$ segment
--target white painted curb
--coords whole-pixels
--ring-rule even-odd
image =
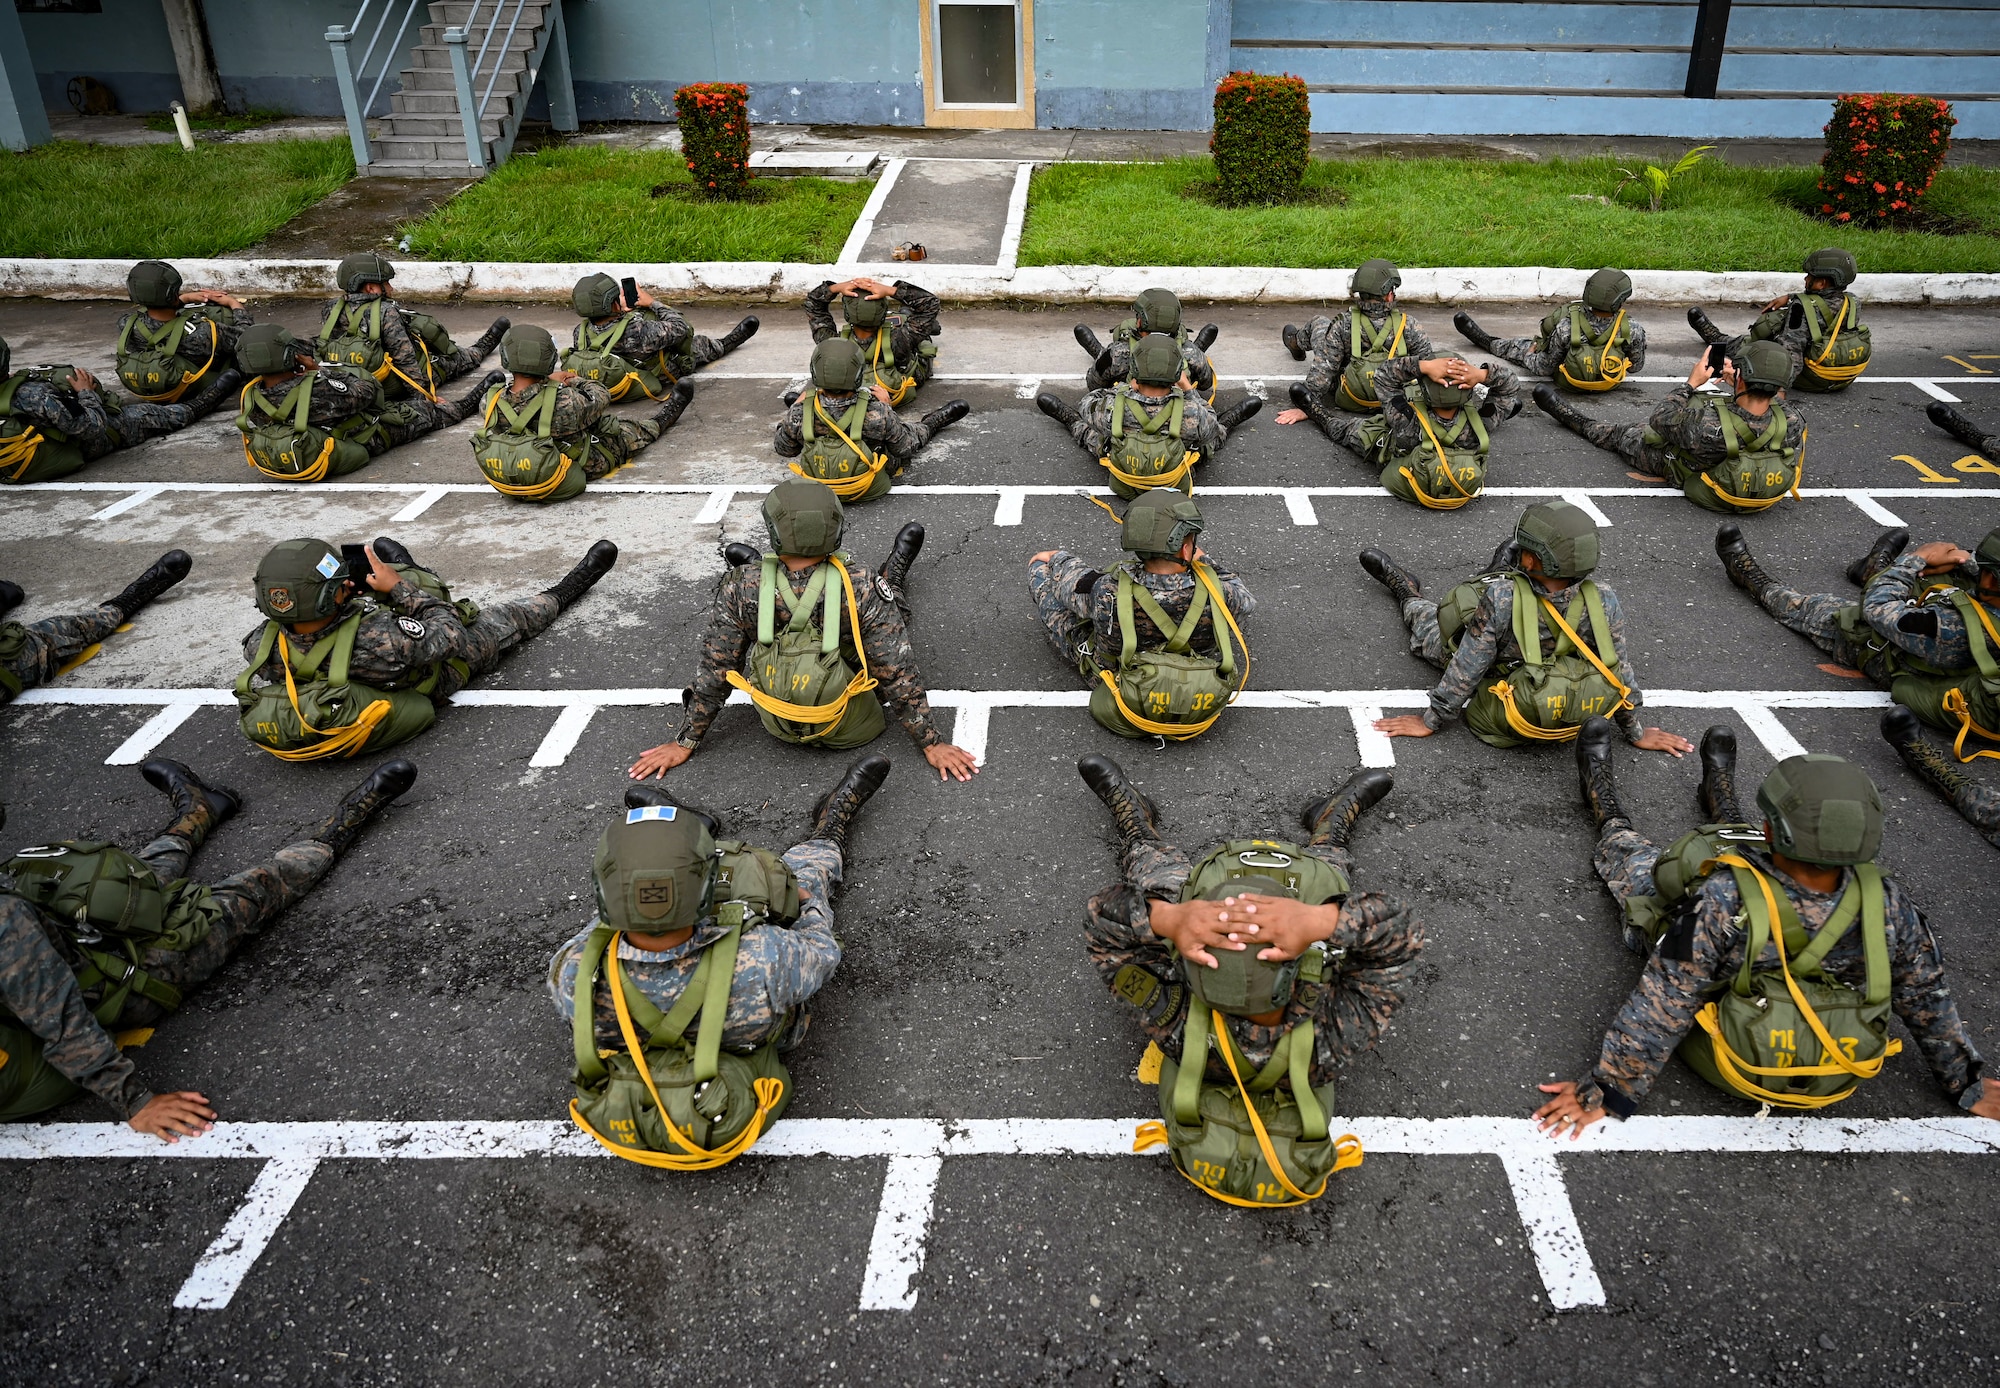
[[[1146,287],[1166,287],[1190,302],[1310,302],[1346,299],[1351,269],[1057,266],[1020,268],[936,263],[831,266],[772,262],[675,262],[617,266],[670,298],[793,302],[821,282],[862,273],[888,278],[914,274],[925,287],[951,301],[1008,300],[1051,303],[1130,299]],[[567,303],[577,278],[603,268],[600,263],[506,262],[430,262],[400,261],[395,286],[401,299]],[[1588,271],[1545,267],[1404,269],[1400,298],[1415,303],[1565,302],[1580,296]],[[130,259],[0,259],[0,297],[125,300]],[[1760,304],[1799,287],[1799,271],[1713,272],[1631,271],[1635,302]],[[188,283],[223,286],[256,297],[324,297],[332,294],[335,260],[176,260]],[[1864,302],[1876,304],[1979,304],[2000,302],[2000,274],[1863,274],[1854,289]]]

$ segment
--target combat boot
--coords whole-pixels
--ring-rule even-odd
[[[1295,361],[1304,361],[1308,354],[1308,341],[1305,329],[1289,323],[1284,325],[1281,330],[1281,339],[1286,349]]]
[[[847,838],[856,815],[882,785],[891,769],[890,759],[878,751],[863,756],[850,765],[839,781],[814,806],[812,812],[813,829],[811,837],[832,841],[845,857],[848,851]]]
[[[745,543],[732,541],[724,544],[720,549],[726,566],[732,568],[760,562],[762,555],[757,549]]]
[[[1078,323],[1074,329],[1075,339],[1094,361],[1102,356],[1106,349],[1104,345],[1093,330],[1086,324]]]
[[[1309,418],[1324,430],[1330,432],[1331,419],[1323,401],[1302,382],[1293,382],[1288,389],[1288,398],[1293,406],[1305,412]]]
[[[1371,548],[1361,552],[1358,558],[1362,567],[1389,591],[1401,608],[1422,595],[1420,582],[1416,576],[1396,562],[1384,551],[1378,548]]]
[[[1093,753],[1078,759],[1077,770],[1089,788],[1113,814],[1121,840],[1121,849],[1128,850],[1142,842],[1160,842],[1157,808],[1150,799],[1129,784],[1121,767],[1109,757]]]
[[[1479,326],[1469,314],[1463,311],[1456,311],[1453,318],[1454,327],[1467,339],[1484,351],[1490,352],[1494,350],[1495,338]]]
[[[20,585],[0,579],[0,617],[4,617],[6,613],[19,606],[25,600],[25,593]]]
[[[418,770],[412,762],[399,758],[383,764],[343,798],[334,812],[312,837],[330,847],[336,855],[344,853],[352,844],[363,828],[386,806],[408,790],[417,778]]]
[[[943,406],[925,413],[918,421],[919,428],[926,430],[932,435],[953,423],[965,417],[969,412],[969,403],[961,399],[955,399],[949,401]]]
[[[486,373],[469,389],[457,398],[439,401],[440,413],[446,415],[449,421],[455,423],[470,417],[479,411],[487,391],[497,385],[504,385],[509,379],[509,374],[497,369]]]
[[[1743,823],[1744,815],[1736,795],[1735,778],[1737,754],[1737,740],[1733,728],[1727,725],[1715,725],[1705,732],[1700,745],[1702,774],[1698,789],[1698,807],[1708,823]]]
[[[1532,396],[1538,408],[1564,427],[1580,435],[1596,422],[1557,394],[1553,387],[1547,384],[1538,384],[1533,389]]]
[[[707,828],[712,837],[719,837],[722,831],[718,820],[715,816],[672,795],[662,786],[654,782],[641,782],[628,786],[622,801],[627,809],[662,807],[672,807],[680,814],[686,814],[701,821]]]
[[[1218,413],[1218,421],[1225,430],[1234,430],[1261,410],[1263,403],[1262,398],[1255,396],[1249,396],[1244,400]]]
[[[1311,835],[1310,845],[1348,849],[1354,829],[1363,813],[1384,798],[1393,787],[1393,775],[1384,769],[1363,769],[1352,775],[1341,787],[1325,798],[1308,804],[1302,811],[1302,822]]]
[[[904,525],[896,536],[889,553],[879,569],[880,576],[900,601],[903,595],[910,567],[921,551],[925,537],[925,527],[919,522],[912,521]]]
[[[599,540],[590,547],[583,558],[553,587],[544,591],[556,599],[561,610],[565,610],[572,605],[615,565],[619,552],[618,547],[609,540]]]
[[[1037,407],[1046,415],[1068,428],[1074,426],[1080,419],[1079,411],[1059,397],[1049,392],[1040,392],[1036,398]]]
[[[1700,306],[1691,306],[1687,312],[1687,320],[1693,329],[1704,342],[1712,346],[1726,344],[1729,340],[1729,335],[1716,326]]]
[[[1896,560],[1902,553],[1911,538],[1908,527],[1895,526],[1884,530],[1873,543],[1868,551],[1849,565],[1845,573],[1851,583],[1864,586],[1878,573]]]
[[[731,353],[756,334],[760,326],[760,320],[754,315],[746,315],[717,342],[724,354]]]
[[[1108,346],[1095,358],[1092,369],[1099,379],[1104,379],[1111,376],[1114,362],[1114,348]]]
[[[186,577],[192,566],[191,556],[185,550],[175,549],[166,553],[121,592],[104,604],[117,610],[127,622],[163,593]]]
[[[511,320],[503,315],[495,319],[473,344],[471,351],[475,363],[484,361],[495,349],[504,335],[511,326]]]
[[[1219,325],[1211,323],[1206,325],[1196,333],[1193,340],[1196,347],[1202,352],[1206,353],[1219,335]]]
[[[663,433],[675,424],[694,397],[695,389],[691,381],[683,379],[676,383],[667,399],[654,411],[651,417]]]
[[[1750,551],[1738,525],[1733,522],[1725,522],[1717,528],[1715,547],[1731,583],[1762,601],[1766,593],[1778,585],[1761,568]]]
[[[803,393],[803,388],[793,388],[786,391],[781,397],[781,404],[788,410],[795,403]]]
[[[1521,550],[1518,540],[1510,535],[1496,549],[1491,556],[1487,573],[1497,573],[1519,568]]]
[[[169,797],[175,822],[171,833],[186,821],[199,820],[198,829],[204,833],[230,818],[241,808],[242,795],[231,788],[206,783],[186,765],[170,759],[151,759],[140,765],[141,775],[149,784]]]
[[[386,536],[378,536],[370,544],[373,553],[385,564],[393,568],[413,567],[422,569],[411,553],[401,542]]]
[[[1886,710],[1880,722],[1881,735],[1897,752],[1907,767],[1954,805],[1958,796],[1971,782],[1971,778],[1956,766],[1948,755],[1923,736],[1921,723],[1915,713],[1899,703]]]
[[[246,378],[239,372],[232,369],[224,371],[213,381],[195,395],[181,402],[188,412],[190,422],[203,418],[224,403],[234,398],[243,385]]]
[[[1599,716],[1586,721],[1577,737],[1575,755],[1579,774],[1582,797],[1600,837],[1614,830],[1630,830],[1632,826],[1617,800],[1612,761],[1612,749],[1616,736],[1616,728],[1609,719]]]
[[[1935,401],[1927,406],[1926,413],[1931,422],[1967,445],[1988,454],[2000,452],[2000,439],[1987,433],[1953,405],[1940,401]]]

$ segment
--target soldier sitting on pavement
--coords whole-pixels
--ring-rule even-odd
[[[214,976],[238,950],[314,888],[379,811],[409,788],[418,772],[407,760],[387,762],[347,795],[313,836],[278,849],[271,859],[208,886],[188,879],[189,862],[215,827],[236,813],[243,798],[235,791],[204,782],[180,762],[153,760],[139,768],[147,781],[171,798],[172,821],[136,855],[107,843],[75,841],[25,848],[0,869],[0,1122],[35,1116],[89,1091],[138,1131],[172,1142],[206,1132],[217,1115],[204,1095],[191,1091],[156,1094],[146,1088],[120,1046],[142,1044],[152,1027],[179,1007],[185,994]]]
[[[882,688],[903,726],[940,777],[967,781],[979,769],[971,754],[946,742],[935,725],[905,624],[904,587],[924,539],[921,524],[905,524],[878,572],[854,571],[852,557],[840,548],[845,508],[830,488],[816,481],[789,478],[768,492],[761,510],[772,551],[761,556],[749,545],[731,543],[723,548],[730,569],[719,585],[693,684],[684,692],[685,718],[678,738],[643,752],[629,770],[633,780],[659,776],[688,760],[705,737],[734,687],[752,698],[766,731],[790,744],[841,750],[862,746],[882,734],[886,719],[875,689]]]
[[[1882,736],[1898,753],[1905,765],[1993,845],[2000,848],[2000,789],[1983,779],[1966,774],[1948,751],[1936,747],[1924,735],[1922,722],[1913,711],[1897,703],[1885,711],[1879,725]]]
[[[254,586],[255,603],[268,619],[243,639],[247,661],[234,686],[243,734],[254,744],[285,760],[296,761],[382,750],[414,737],[434,723],[437,708],[474,679],[495,669],[505,654],[546,629],[616,564],[618,548],[607,539],[594,543],[575,567],[551,588],[524,599],[483,606],[453,597],[444,582],[393,539],[379,537],[369,546],[346,546],[347,556],[319,539],[296,539],[276,545],[259,564]]]
[[[1677,1049],[1702,1079],[1725,1092],[1777,1109],[1815,1110],[1840,1101],[1901,1048],[1886,1035],[1891,1010],[1909,1030],[1944,1093],[1963,1110],[2000,1119],[2000,1086],[1983,1082],[1983,1062],[1956,1008],[1935,937],[1904,889],[1874,864],[1884,826],[1882,799],[1863,769],[1834,756],[1809,755],[1783,759],[1757,791],[1760,825],[1746,820],[1734,797],[1735,735],[1728,727],[1711,728],[1703,740],[1700,812],[1708,823],[1662,850],[1637,833],[1615,795],[1609,724],[1594,719],[1576,743],[1583,798],[1599,835],[1593,865],[1620,909],[1626,945],[1647,959],[1641,979],[1606,1033],[1597,1060],[1580,1080],[1540,1085],[1552,1098],[1536,1111],[1544,1131],[1574,1136],[1606,1116],[1631,1117]]]
[[[1503,358],[1530,375],[1547,376],[1572,389],[1587,392],[1609,391],[1619,385],[1629,372],[1643,369],[1646,356],[1645,327],[1627,317],[1625,305],[1634,290],[1630,277],[1622,270],[1607,267],[1590,275],[1581,298],[1545,315],[1534,338],[1494,339],[1465,311],[1454,313],[1454,323],[1461,334],[1483,350]]]
[[[1593,420],[1546,385],[1536,385],[1532,397],[1542,411],[1595,446],[1618,455],[1637,472],[1667,480],[1703,509],[1731,514],[1763,511],[1795,492],[1802,478],[1807,422],[1802,408],[1782,397],[1791,375],[1785,350],[1768,342],[1753,342],[1733,351],[1715,372],[1707,355],[1697,360],[1685,383],[1675,387],[1642,425]],[[1699,389],[1714,378],[1727,386],[1728,396]]]
[[[781,458],[798,459],[789,466],[798,476],[824,482],[846,501],[870,500],[887,493],[914,455],[941,430],[970,412],[965,400],[952,400],[922,416],[912,425],[895,414],[892,391],[879,382],[861,388],[869,366],[863,347],[839,337],[820,342],[813,351],[809,389],[786,400],[787,412],[774,431],[774,449]]]
[[[1399,356],[1382,363],[1372,377],[1380,398],[1379,412],[1360,417],[1333,414],[1307,387],[1293,384],[1290,398],[1333,441],[1355,452],[1390,494],[1433,510],[1459,509],[1483,492],[1491,441],[1490,426],[1513,418],[1522,409],[1517,379],[1508,366],[1492,363],[1475,368],[1451,350],[1427,360]]]
[[[1160,333],[1139,337],[1130,354],[1132,379],[1089,392],[1079,410],[1048,391],[1038,394],[1036,402],[1041,411],[1065,426],[1080,447],[1106,469],[1111,487],[1118,495],[1130,498],[1150,488],[1175,488],[1192,495],[1194,467],[1217,456],[1231,430],[1258,413],[1263,400],[1253,395],[1218,413],[1193,389],[1182,352],[1173,339]]]
[[[508,317],[497,317],[470,348],[459,349],[441,323],[427,314],[402,308],[389,294],[395,267],[378,253],[366,252],[345,257],[336,268],[336,282],[343,295],[327,304],[312,355],[322,362],[358,368],[382,384],[385,400],[400,401],[413,396],[435,401],[446,384],[472,372],[491,353],[510,324]]]
[[[889,285],[865,277],[836,283],[827,280],[806,293],[804,305],[815,345],[837,337],[854,343],[861,349],[871,388],[881,391],[884,404],[896,406],[933,375],[937,350],[934,339],[939,332],[940,300],[928,291],[902,280]],[[831,301],[838,297],[845,326],[837,327],[831,313]]]
[[[725,356],[753,336],[760,326],[758,317],[746,314],[720,341],[695,333],[683,314],[636,286],[636,302],[626,303],[620,282],[604,272],[581,277],[573,289],[573,305],[582,320],[574,330],[572,346],[563,353],[562,367],[607,390],[611,401],[622,401],[635,391],[648,399],[663,400],[692,372]]]
[[[1359,563],[1396,598],[1413,654],[1444,671],[1423,714],[1388,717],[1373,725],[1388,736],[1428,737],[1463,713],[1474,735],[1495,748],[1573,739],[1588,717],[1610,715],[1633,746],[1681,756],[1693,746],[1678,735],[1643,725],[1637,713],[1643,698],[1628,658],[1621,605],[1614,590],[1590,577],[1600,559],[1599,535],[1589,515],[1567,501],[1531,504],[1483,573],[1449,590],[1442,605],[1423,597],[1418,579],[1379,548],[1362,551]],[[1532,649],[1524,646],[1517,634],[1528,629],[1538,634]]]
[[[1853,255],[1842,247],[1817,250],[1805,258],[1805,292],[1781,296],[1767,304],[1746,334],[1733,337],[1716,326],[1699,306],[1689,307],[1687,320],[1701,338],[1712,346],[1725,346],[1734,357],[1746,342],[1772,341],[1789,355],[1791,385],[1798,390],[1823,393],[1841,392],[1866,369],[1871,353],[1870,330],[1859,322],[1859,300],[1847,291],[1859,273]]]
[[[1198,542],[1204,524],[1194,500],[1169,489],[1144,491],[1128,505],[1121,526],[1121,547],[1137,558],[1100,572],[1078,555],[1059,550],[1039,552],[1029,562],[1029,582],[1045,631],[1063,661],[1077,669],[1092,690],[1091,713],[1099,724],[1124,737],[1158,736],[1185,741],[1209,729],[1248,679],[1249,655],[1237,622],[1255,609],[1254,597],[1236,575],[1208,564]]]
[[[232,369],[237,339],[254,321],[239,300],[219,290],[185,290],[178,269],[160,260],[140,261],[128,274],[128,290],[136,307],[121,318],[115,345],[116,374],[126,389],[146,404],[170,404],[179,401],[186,393]]]
[[[1352,834],[1360,816],[1393,788],[1388,771],[1364,770],[1301,815],[1309,837],[1302,846],[1282,838],[1236,839],[1213,847],[1197,859],[1162,838],[1159,812],[1111,759],[1093,754],[1078,761],[1079,775],[1114,815],[1120,840],[1120,881],[1090,898],[1085,932],[1090,958],[1114,994],[1134,1009],[1149,1044],[1139,1077],[1157,1077],[1162,1123],[1141,1125],[1140,1145],[1166,1144],[1177,1170],[1219,1200],[1246,1207],[1295,1205],[1322,1195],[1332,1172],[1360,1163],[1360,1145],[1350,1136],[1334,1138],[1327,1119],[1338,1111],[1333,1083],[1341,1066],[1378,1043],[1413,986],[1425,932],[1408,907],[1392,896],[1350,888]]]
[[[608,411],[613,395],[599,382],[558,367],[553,336],[537,325],[511,326],[500,343],[500,362],[512,380],[492,383],[487,390],[481,428],[470,437],[474,455],[486,480],[503,495],[525,501],[552,502],[568,499],[631,460],[677,421],[694,395],[692,381],[676,380],[664,402],[645,419],[626,419]]]
[[[33,483],[65,477],[106,455],[180,430],[219,407],[243,381],[233,370],[219,373],[183,402],[167,404],[126,402],[116,390],[100,384],[90,371],[67,365],[43,365],[19,371],[11,370],[11,348],[0,338],[0,484]]]
[[[363,369],[319,362],[309,345],[278,324],[266,324],[245,330],[238,347],[238,359],[253,378],[242,389],[235,424],[242,434],[245,460],[263,475],[279,480],[309,483],[357,471],[388,450],[462,420],[478,409],[482,392],[505,378],[494,371],[456,400],[413,395],[387,401],[381,384]]]
[[[1764,610],[1841,664],[1856,669],[1933,728],[1956,738],[1959,755],[1969,735],[2000,741],[2000,531],[1992,530],[1971,553],[1947,541],[1931,542],[1904,553],[1910,534],[1904,527],[1889,527],[1849,569],[1849,578],[1864,587],[1860,602],[1835,594],[1807,594],[1778,583],[1761,568],[1734,522],[1719,527],[1715,544],[1731,583],[1752,595]]]
[[[876,752],[856,760],[814,808],[809,836],[779,856],[740,841],[721,840],[714,820],[647,785],[627,789],[625,818],[603,832],[593,863],[597,905],[595,918],[551,958],[547,984],[557,1009],[571,1025],[576,1063],[572,1121],[615,1154],[649,1166],[675,1170],[710,1170],[741,1156],[783,1113],[792,1094],[785,1058],[809,1032],[812,1001],[841,963],[831,898],[843,875],[853,820],[890,771],[890,759]]]
[[[192,559],[186,551],[175,549],[164,554],[120,593],[87,613],[46,618],[28,624],[0,620],[0,705],[26,690],[51,682],[65,665],[124,625],[191,571]],[[25,599],[24,589],[14,583],[0,579],[0,619]]]
[[[1283,343],[1297,362],[1312,357],[1303,386],[1292,391],[1295,407],[1277,415],[1277,423],[1290,426],[1309,417],[1298,399],[1300,389],[1315,402],[1350,412],[1371,413],[1381,407],[1374,377],[1380,367],[1395,358],[1408,356],[1423,360],[1439,355],[1425,333],[1394,304],[1401,273],[1391,261],[1377,258],[1364,262],[1350,278],[1355,304],[1331,317],[1316,317],[1303,327],[1287,324],[1282,328]]]
[[[1094,360],[1085,380],[1087,392],[1106,389],[1131,378],[1132,346],[1137,339],[1150,334],[1169,335],[1179,346],[1189,386],[1212,401],[1216,377],[1206,352],[1219,334],[1219,326],[1210,323],[1194,334],[1184,326],[1181,301],[1169,290],[1157,288],[1143,291],[1133,301],[1132,314],[1114,329],[1111,343],[1104,344],[1087,324],[1078,323],[1073,331],[1078,342]]]

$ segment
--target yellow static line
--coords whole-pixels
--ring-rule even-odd
[[[102,651],[102,642],[92,644],[59,668],[57,678],[64,676],[96,657]],[[133,626],[129,622],[114,629],[118,633],[129,632]]]

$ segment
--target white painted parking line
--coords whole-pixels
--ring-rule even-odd
[[[165,486],[142,486],[124,498],[94,513],[89,519],[98,521],[112,519],[148,502],[165,490]]]
[[[439,500],[450,493],[451,487],[443,485],[434,485],[424,489],[410,502],[392,516],[390,520],[398,522],[415,520]]]
[[[1937,400],[1947,403],[1961,403],[1961,398],[1941,387],[1935,380],[1921,379],[1913,379],[1911,383],[1928,395]]]
[[[883,207],[909,160],[899,157],[888,161],[877,180],[837,258],[836,265],[850,267],[859,263],[861,254]]]
[[[1567,1190],[1562,1161],[1602,1154],[1909,1154],[2000,1155],[2000,1125],[1973,1116],[1855,1121],[1826,1116],[1777,1118],[1647,1117],[1595,1125],[1577,1142],[1551,1140],[1524,1117],[1426,1119],[1355,1116],[1338,1121],[1371,1155],[1488,1156],[1501,1161],[1544,1291],[1557,1311],[1600,1306],[1607,1300]],[[174,1300],[177,1307],[214,1310],[228,1305],[321,1163],[330,1160],[483,1160],[527,1158],[609,1158],[604,1150],[562,1121],[414,1122],[220,1123],[207,1135],[169,1146],[120,1124],[16,1124],[0,1128],[0,1160],[113,1159],[261,1159],[269,1163]],[[888,1158],[884,1184],[859,1291],[860,1309],[908,1310],[915,1306],[944,1159],[957,1155],[1116,1158],[1131,1155],[1139,1119],[786,1119],[749,1153],[749,1160],[774,1157]],[[1216,1207],[1212,1219],[1256,1218]],[[1340,1199],[1338,1180],[1327,1198]]]

